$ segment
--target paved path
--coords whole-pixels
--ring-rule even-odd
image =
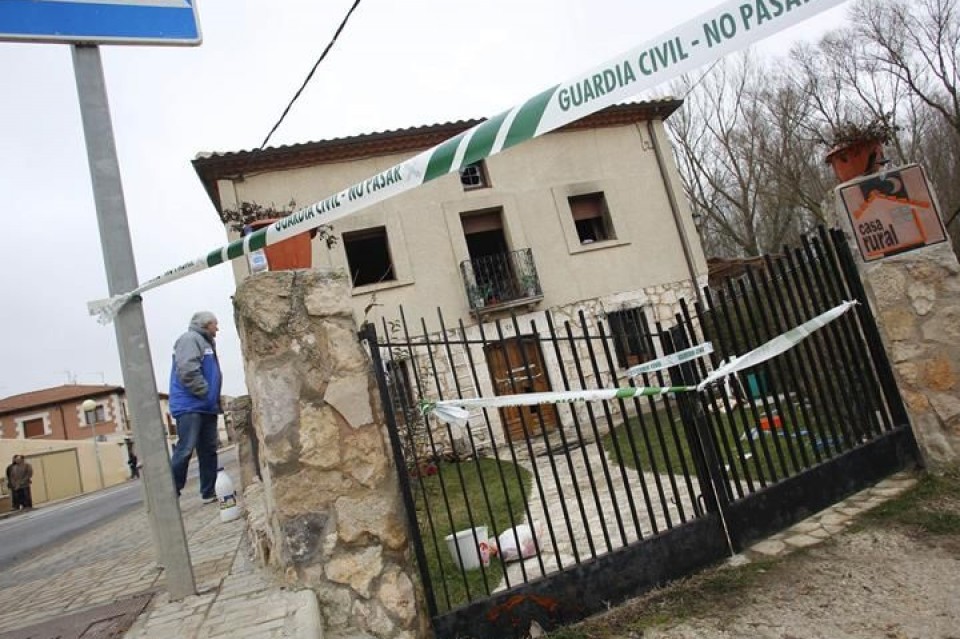
[[[138,508],[7,569],[0,576],[0,633],[33,625],[149,591],[157,593],[126,636],[137,639],[169,639],[175,637],[285,637],[321,635],[315,596],[285,590],[264,572],[257,570],[248,557],[249,545],[243,537],[244,519],[221,523],[216,504],[202,504],[193,479],[180,502],[198,593],[180,602],[169,602],[161,569],[156,566],[152,539],[145,513]],[[236,475],[234,454],[225,460]]]
[[[614,463],[599,444],[591,442],[569,451],[569,457],[562,453],[552,456],[544,454],[518,461],[528,470],[539,475],[542,495],[534,479],[524,523],[533,520],[542,548],[542,556],[508,564],[506,576],[496,590],[515,585],[530,580],[575,564],[578,557],[581,562],[617,549],[693,518],[693,508],[689,490],[682,478],[637,471]]]

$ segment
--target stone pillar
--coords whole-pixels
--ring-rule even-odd
[[[410,550],[397,473],[393,463],[369,358],[359,342],[349,305],[349,284],[343,276],[313,271],[281,271],[261,274],[243,281],[235,295],[235,312],[245,360],[246,379],[252,402],[253,422],[260,440],[265,520],[273,546],[267,555],[285,572],[288,579],[315,590],[329,631],[347,636],[410,639],[427,636],[426,617],[418,608],[415,565]]]
[[[886,351],[891,362],[899,389],[906,405],[916,438],[927,467],[935,473],[960,463],[960,387],[957,382],[960,371],[960,266],[948,238],[945,242],[870,262],[863,262],[850,227],[850,221],[838,192],[836,198],[836,210],[853,252],[867,293],[875,312]]]
[[[230,417],[229,423],[233,433],[233,439],[237,445],[238,455],[241,491],[254,483],[255,479],[260,477],[259,462],[259,444],[252,420],[252,406],[250,396],[244,395],[233,399],[225,409]]]

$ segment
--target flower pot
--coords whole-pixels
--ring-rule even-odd
[[[860,176],[877,172],[884,158],[882,141],[874,140],[861,140],[834,147],[826,156],[825,161],[832,167],[837,178],[841,183],[846,182]]]
[[[302,233],[276,244],[265,247],[264,251],[266,255],[268,270],[273,271],[303,269],[311,268],[312,264],[311,245],[311,234],[308,230]],[[255,231],[270,225],[277,221],[276,219],[255,221],[249,224],[250,232]]]

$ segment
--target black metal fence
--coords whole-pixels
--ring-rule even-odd
[[[767,259],[765,275],[751,274],[704,293],[703,303],[679,303],[679,313],[663,322],[634,313],[630,322],[578,313],[566,318],[547,313],[468,326],[461,320],[450,326],[439,312],[432,332],[423,319],[415,326],[404,317],[364,331],[374,356],[404,490],[418,562],[437,636],[521,637],[532,618],[547,626],[574,620],[666,580],[685,575],[911,462],[915,453],[904,410],[843,236],[823,231],[777,259]],[[422,417],[416,402],[532,392],[696,383],[714,368],[850,298],[861,304],[784,354],[700,393],[473,411],[465,428]],[[658,357],[709,339],[716,349],[711,358],[633,379],[626,378],[627,350]]]

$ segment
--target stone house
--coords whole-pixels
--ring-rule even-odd
[[[707,284],[707,266],[681,186],[663,123],[683,102],[667,99],[614,106],[335,222],[336,244],[332,247],[318,238],[311,243],[312,267],[350,273],[350,303],[357,324],[374,321],[382,332],[397,331],[398,307],[419,332],[422,318],[429,333],[453,326],[462,320],[468,338],[474,336],[480,322],[518,315],[520,332],[546,311],[576,324],[581,310],[592,327],[603,321],[614,339],[618,371],[655,356],[638,336],[638,312],[653,320],[672,321],[680,298],[694,299],[694,288]],[[250,151],[199,154],[192,162],[232,241],[241,236],[224,214],[255,203],[284,212],[313,203],[401,162],[476,125],[479,121],[461,121]],[[475,360],[488,362],[476,382],[461,388],[465,395],[509,392],[496,384],[521,357],[531,360],[531,391],[555,388],[558,363],[505,322],[503,339],[496,349],[477,347]],[[412,380],[424,363],[397,358],[387,364],[396,379]],[[457,379],[469,379],[462,360],[441,362],[449,384],[440,382],[447,397]],[[250,275],[250,261],[238,258],[232,265],[238,283]],[[502,414],[501,433],[518,428],[517,415]],[[475,434],[479,441],[489,437],[478,427]]]

